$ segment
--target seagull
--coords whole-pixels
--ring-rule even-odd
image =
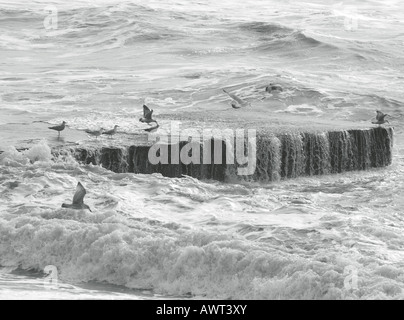
[[[50,127],[48,128],[50,129],[58,131],[59,135],[57,136],[60,137],[60,132],[64,130],[66,125],[66,123],[64,120],[61,125]]]
[[[112,136],[116,134],[117,132],[117,128],[120,126],[116,125],[115,125],[114,129],[107,131],[106,131],[101,134],[108,135],[112,138]]]
[[[375,112],[377,113],[376,116],[376,121],[372,121],[373,124],[378,124],[379,126],[384,123],[389,123],[389,121],[384,119],[386,116],[390,116],[388,114],[384,114],[384,113],[378,110]]]
[[[265,89],[266,92],[270,93],[274,91],[281,92],[283,91],[283,88],[279,85],[277,85],[270,83]]]
[[[245,101],[238,97],[234,94],[229,93],[229,92],[224,89],[223,90],[224,92],[230,96],[233,100],[232,102],[231,100],[231,105],[234,109],[238,109],[242,107],[252,106],[251,105],[250,103]]]
[[[156,122],[156,126],[144,129],[143,130],[150,133],[155,132],[156,132],[159,127],[159,123],[158,125],[157,121],[154,122]]]
[[[102,128],[99,129],[101,130],[97,130],[93,131],[88,129],[84,131],[86,132],[86,133],[92,136],[95,136],[97,140],[99,135],[100,137],[103,133],[104,129]]]
[[[143,105],[143,109],[144,113],[143,118],[140,118],[139,121],[143,123],[148,123],[149,125],[153,122],[154,122],[158,123],[156,121],[152,119],[153,110],[151,110],[145,105]]]
[[[86,190],[80,182],[78,182],[78,185],[77,185],[75,194],[73,198],[73,203],[71,204],[67,204],[63,203],[62,206],[64,208],[68,208],[78,210],[88,209],[91,213],[92,212],[89,206],[85,204],[84,203],[84,198],[86,194]]]

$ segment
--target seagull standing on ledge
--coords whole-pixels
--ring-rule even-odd
[[[378,110],[375,112],[377,113],[376,116],[376,121],[372,121],[373,124],[378,124],[380,126],[382,124],[387,123],[385,122],[389,123],[389,121],[384,119],[386,116],[390,116],[388,114],[384,114],[384,113]]]
[[[110,138],[117,133],[117,128],[120,126],[116,125],[115,125],[114,129],[107,131],[106,131],[101,134],[108,135],[110,136]]]
[[[58,131],[59,135],[57,136],[60,137],[60,132],[64,130],[66,125],[66,123],[64,120],[61,125],[50,127],[48,128],[52,130]]]
[[[148,123],[149,125],[153,122],[157,123],[153,118],[152,120],[153,110],[151,110],[145,105],[143,105],[143,109],[144,113],[143,118],[140,118],[139,121],[143,123]]]
[[[231,101],[231,105],[234,109],[238,109],[242,107],[248,107],[252,105],[250,103],[245,101],[238,97],[234,94],[230,93],[224,89],[223,90],[224,92],[230,96],[233,100]]]
[[[95,136],[97,140],[99,136],[101,136],[104,130],[102,127],[100,130],[94,130],[96,131],[88,130],[88,129],[84,131],[88,134],[92,136]]]
[[[88,209],[91,213],[92,212],[89,206],[85,204],[84,203],[84,198],[86,194],[86,190],[80,182],[79,182],[76,188],[76,190],[75,194],[73,198],[73,203],[71,204],[62,204],[63,209],[64,208],[68,208],[78,210]]]

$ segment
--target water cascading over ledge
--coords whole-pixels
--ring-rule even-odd
[[[172,148],[178,153],[189,143],[184,141],[174,144],[167,144],[168,158],[168,164],[152,164],[149,160],[149,152],[150,146],[106,147],[74,147],[69,150],[77,160],[86,164],[101,165],[107,169],[118,173],[127,172],[147,174],[158,173],[168,177],[179,177],[186,175],[201,179],[211,179],[221,181],[245,180],[250,181],[276,181],[281,179],[346,172],[356,170],[366,170],[371,168],[389,166],[392,162],[393,134],[393,128],[378,127],[369,129],[359,129],[312,133],[304,132],[273,134],[257,133],[256,140],[256,160],[255,169],[251,175],[239,175],[237,170],[244,167],[236,162],[232,164],[227,163],[226,152],[237,152],[236,147],[231,151],[224,140],[207,140],[202,143],[193,142],[195,150],[198,148],[199,163],[177,163],[171,159]],[[244,155],[248,154],[247,140],[244,147]],[[215,156],[215,148],[219,148],[220,154]],[[203,150],[207,151],[209,162]],[[191,150],[188,156],[192,156]]]

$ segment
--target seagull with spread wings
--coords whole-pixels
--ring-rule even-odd
[[[86,190],[80,182],[79,182],[76,188],[76,190],[75,195],[74,195],[72,204],[67,204],[63,203],[62,206],[64,208],[68,208],[78,210],[82,210],[87,209],[91,212],[92,212],[89,206],[85,204],[84,203],[84,198],[86,194]]]
[[[376,112],[376,120],[371,122],[374,124],[378,124],[380,126],[382,124],[387,123],[385,122],[389,123],[389,121],[384,119],[386,116],[390,116],[388,114],[384,114],[384,113],[378,110]]]
[[[153,111],[154,110],[150,110],[146,105],[143,105],[143,118],[140,118],[139,121],[143,123],[148,123],[149,125],[153,122],[157,123],[156,120],[152,119]]]
[[[239,109],[239,108],[251,106],[251,104],[250,103],[243,100],[234,94],[230,93],[224,89],[222,90],[227,94],[233,99],[231,102],[231,106],[235,109]]]

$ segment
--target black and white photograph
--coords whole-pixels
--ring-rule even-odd
[[[0,0],[0,300],[129,300],[151,304],[142,316],[159,318],[171,315],[181,318],[224,315],[251,316],[253,301],[296,300],[404,300],[404,0],[305,0],[301,1],[253,0]]]

